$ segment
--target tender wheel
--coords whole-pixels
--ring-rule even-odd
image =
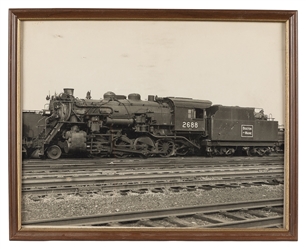
[[[260,157],[265,156],[269,156],[271,153],[271,149],[268,147],[262,147],[258,149],[258,154]]]
[[[51,159],[55,160],[61,157],[62,152],[60,147],[56,145],[54,145],[50,146],[47,150],[47,156],[50,160]]]
[[[169,157],[173,155],[174,155],[175,145],[173,141],[169,140],[158,140],[157,143],[157,148],[160,156],[163,157]]]
[[[269,155],[271,151],[270,148],[259,147],[255,147],[251,149],[250,152],[251,156],[256,156],[263,157],[265,155]]]
[[[233,148],[226,148],[226,150],[225,155],[228,156],[233,156],[235,152],[235,149]]]
[[[250,148],[248,152],[248,155],[251,156],[256,156],[257,154],[257,149],[255,148]]]
[[[265,154],[265,150],[261,148],[259,148],[258,150],[257,148],[257,153],[259,157],[263,157]]]
[[[267,151],[266,149],[265,155],[269,156],[272,152],[271,148],[267,148]]]

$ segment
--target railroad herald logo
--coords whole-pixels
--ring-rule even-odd
[[[253,125],[241,125],[241,137],[253,137]]]

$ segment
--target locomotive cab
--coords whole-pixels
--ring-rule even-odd
[[[206,109],[211,106],[212,102],[207,100],[199,100],[184,98],[168,98],[172,103],[174,110],[174,115],[173,117],[175,126],[174,127],[175,131],[182,134],[185,133],[191,133],[206,134],[207,129],[206,124]]]

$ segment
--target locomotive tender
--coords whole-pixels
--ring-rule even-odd
[[[47,109],[42,111],[36,126],[39,131],[33,131],[33,118],[28,118],[24,112],[23,121],[23,152],[29,156],[42,158],[46,156],[51,159],[57,159],[64,155],[85,156],[114,156],[120,158],[136,155],[144,157],[153,156],[159,156],[206,155],[211,156],[240,154],[261,156],[270,154],[273,147],[278,140],[278,122],[264,115],[263,110],[255,113],[255,108],[245,108],[233,106],[212,105],[212,101],[186,98],[149,96],[147,101],[141,100],[140,94],[132,93],[128,97],[110,92],[105,93],[103,99],[92,100],[89,91],[85,99],[79,99],[73,96],[74,89],[66,88],[62,94],[46,97],[50,101]],[[31,125],[27,120],[32,120]]]

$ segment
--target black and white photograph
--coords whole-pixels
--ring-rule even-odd
[[[288,180],[287,131],[289,123],[288,104],[286,100],[288,93],[288,26],[285,22],[269,21],[239,21],[187,19],[176,20],[150,19],[114,19],[107,20],[49,20],[37,19],[21,21],[18,25],[18,51],[20,111],[20,204],[20,226],[26,229],[94,229],[98,231],[169,231],[221,231],[225,229],[283,231],[288,228]]]

